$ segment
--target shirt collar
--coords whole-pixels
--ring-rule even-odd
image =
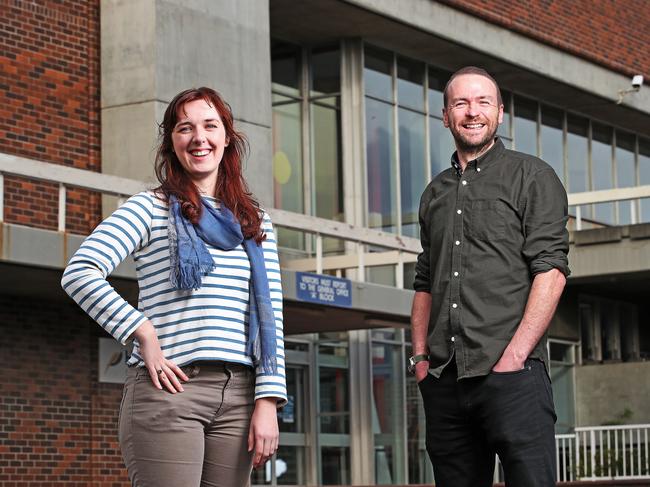
[[[480,168],[482,169],[488,166],[494,161],[500,158],[505,150],[505,147],[499,137],[495,137],[494,145],[485,153],[478,158],[469,161],[467,165],[467,169],[476,168]],[[451,159],[451,164],[459,178],[462,174],[462,169],[457,157],[457,152],[453,152]]]

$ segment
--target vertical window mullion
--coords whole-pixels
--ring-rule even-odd
[[[569,177],[568,144],[568,126],[567,115],[566,111],[563,111],[562,122],[562,127],[563,133],[562,137],[563,153],[563,183],[568,193],[569,183]]]
[[[399,143],[399,131],[397,81],[397,57],[393,53],[392,60],[392,71],[391,75],[392,81],[392,107],[393,117],[394,139],[393,157],[395,162],[394,166],[394,170],[396,190],[396,234],[402,235],[402,215],[401,192],[401,187]]]
[[[635,134],[634,155],[634,179],[636,187],[641,185],[640,176],[640,159],[639,136]],[[636,205],[636,213],[637,219],[636,223],[643,223],[641,212],[641,199],[636,199],[630,203]]]
[[[543,157],[542,150],[542,134],[541,136],[542,128],[542,123],[541,104],[536,99],[536,152],[537,150],[536,156],[541,158]]]
[[[510,96],[511,96],[511,105],[510,103],[511,111],[511,123],[510,132],[512,143],[512,150],[518,150],[517,143],[516,125],[514,120],[515,114],[515,97],[513,92]]]
[[[588,187],[589,191],[593,191],[594,184],[593,169],[592,153],[593,143],[592,136],[593,138],[593,128],[591,119],[588,119]],[[595,220],[595,205],[590,203],[590,213]]]
[[[614,129],[612,135],[611,154],[611,158],[612,184],[613,188],[618,188],[619,186],[618,178],[616,150],[617,144],[617,130]],[[619,203],[615,201],[614,206],[614,221],[618,226],[619,220]]]
[[[429,66],[425,64],[424,81],[424,101],[425,123],[425,136],[424,140],[425,146],[425,181],[428,182],[432,179],[431,159],[430,140],[430,122],[429,118],[430,114],[429,101]]]
[[[312,179],[311,132],[310,89],[309,54],[307,48],[302,48],[302,55],[301,78],[301,101],[302,129],[303,173],[303,195],[304,213],[311,216],[313,207],[312,202]],[[311,248],[311,240],[308,238],[308,248]]]

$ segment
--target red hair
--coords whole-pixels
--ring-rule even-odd
[[[259,204],[250,192],[243,176],[241,163],[248,151],[248,144],[244,135],[234,129],[233,117],[230,107],[215,90],[205,87],[183,91],[175,96],[166,109],[163,120],[159,127],[160,142],[155,156],[155,172],[160,185],[156,190],[162,193],[167,202],[172,194],[180,201],[182,214],[196,225],[201,215],[202,207],[199,191],[182,166],[173,150],[172,133],[178,119],[178,112],[188,102],[203,99],[218,112],[224,127],[228,142],[218,169],[215,198],[231,210],[240,223],[245,238],[254,238],[258,245],[266,238],[261,229],[262,217]]]

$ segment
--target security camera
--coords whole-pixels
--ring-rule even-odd
[[[615,104],[622,104],[623,100],[626,95],[634,93],[639,92],[644,83],[644,79],[643,75],[633,75],[631,82],[632,87],[627,89],[621,90],[618,91],[618,99]]]

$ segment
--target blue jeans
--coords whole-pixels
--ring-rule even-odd
[[[430,375],[419,383],[426,416],[426,447],[432,463],[437,487],[492,487],[495,453],[499,455],[504,470],[506,487],[554,487],[556,475],[554,424],[556,419],[553,403],[551,385],[543,363],[538,360],[527,360],[523,370],[504,373],[491,373],[486,376],[459,380],[453,359],[438,378]]]

